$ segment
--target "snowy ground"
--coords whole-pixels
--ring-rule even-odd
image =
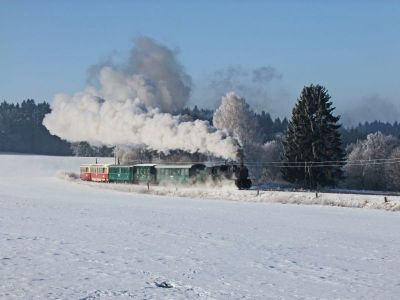
[[[400,292],[400,215],[396,212],[323,206],[286,205],[271,203],[258,203],[184,198],[138,194],[99,188],[62,179],[56,175],[57,171],[77,171],[78,165],[87,159],[57,157],[0,155],[2,170],[0,174],[0,298],[9,299],[99,299],[284,299],[398,299]],[[159,287],[164,281],[173,287],[169,288]]]
[[[58,172],[57,176],[62,179],[72,181],[78,184],[91,186],[96,188],[145,194],[181,197],[227,200],[246,202],[267,203],[297,204],[312,205],[323,205],[358,208],[381,209],[392,211],[400,211],[400,196],[390,195],[357,194],[353,191],[349,193],[320,192],[280,190],[239,190],[235,185],[233,180],[215,184],[215,183],[200,184],[192,186],[183,185],[153,186],[149,188],[145,185],[119,184],[114,183],[108,184],[94,182],[80,181],[78,172]]]

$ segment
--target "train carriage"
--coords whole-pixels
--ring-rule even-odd
[[[80,179],[86,181],[91,181],[91,177],[90,166],[92,165],[88,164],[84,164],[80,166]]]
[[[91,177],[91,181],[102,182],[108,182],[109,180],[109,165],[105,164],[93,164],[88,168],[90,169]]]
[[[186,164],[184,165],[156,165],[155,167],[157,171],[157,183],[161,184],[170,183],[194,183],[200,181],[204,181],[205,177],[205,165],[201,164]]]
[[[136,164],[134,165],[133,174],[133,182],[138,183],[155,183],[156,181],[156,167],[155,169],[156,164],[152,164],[151,163],[147,164]]]
[[[134,165],[110,165],[109,168],[109,181],[112,182],[133,182],[134,180]]]

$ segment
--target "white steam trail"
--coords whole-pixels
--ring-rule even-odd
[[[144,145],[151,149],[168,153],[171,150],[182,150],[192,153],[209,153],[219,157],[235,159],[237,150],[237,142],[223,131],[212,128],[207,121],[182,122],[179,116],[172,116],[169,112],[184,106],[190,94],[190,78],[183,72],[182,68],[175,59],[175,54],[167,48],[159,45],[147,38],[141,38],[136,44],[130,62],[124,67],[103,66],[97,74],[99,87],[89,86],[84,90],[73,95],[57,94],[52,104],[52,112],[45,117],[43,123],[51,133],[72,142],[86,141],[93,145],[126,145],[130,146]]]

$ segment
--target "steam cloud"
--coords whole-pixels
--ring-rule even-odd
[[[389,100],[378,95],[369,95],[350,105],[342,112],[342,121],[344,125],[349,126],[356,126],[358,122],[364,122],[366,121],[371,122],[377,120],[384,120],[388,122],[394,122],[399,120],[400,108]]]
[[[265,83],[270,81],[274,79],[280,79],[282,78],[282,74],[275,69],[274,67],[268,66],[264,66],[253,70],[253,74],[252,81],[255,82],[260,82]]]
[[[136,42],[127,65],[117,66],[110,63],[100,67],[95,71],[97,86],[93,85],[88,86],[84,90],[73,95],[61,94],[56,95],[52,104],[52,112],[45,117],[43,123],[50,132],[72,142],[86,141],[93,145],[125,145],[129,146],[144,145],[150,149],[165,152],[178,149],[193,153],[209,153],[219,157],[234,159],[237,151],[237,142],[223,131],[212,128],[207,121],[182,122],[179,116],[174,116],[169,113],[179,109],[186,104],[190,94],[191,80],[176,59],[176,53],[148,38],[139,38]]]
[[[282,80],[283,76],[282,73],[272,66],[261,66],[253,69],[239,66],[229,66],[229,67],[218,70],[211,74],[210,79],[204,80],[208,83],[196,93],[193,98],[199,98],[220,99],[228,91],[232,91],[243,96],[250,105],[256,110],[266,110],[274,116],[281,116],[285,115],[291,111],[291,103],[290,98]],[[218,105],[221,103],[208,103],[208,106]]]

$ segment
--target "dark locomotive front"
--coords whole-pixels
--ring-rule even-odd
[[[235,183],[238,188],[241,189],[248,189],[251,187],[252,183],[250,179],[249,178],[248,170],[247,167],[242,164],[241,165],[237,167],[237,169],[235,173],[236,177]]]

